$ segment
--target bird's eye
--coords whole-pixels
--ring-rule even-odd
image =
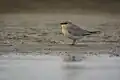
[[[67,22],[63,24],[69,24]]]

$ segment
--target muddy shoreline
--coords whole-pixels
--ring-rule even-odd
[[[53,51],[55,51],[77,53],[93,51],[94,52],[95,51],[107,53],[112,48],[114,48],[119,45],[120,23],[119,25],[120,20],[120,16],[116,17],[116,15],[102,15],[96,14],[98,15],[93,15],[83,14],[85,15],[77,14],[33,14],[26,14],[22,13],[24,14],[4,14],[0,15],[0,52],[8,52],[6,53],[13,52],[26,53],[35,52],[39,52],[50,53]],[[61,29],[59,23],[60,22],[65,20],[71,20],[72,22],[85,29],[93,31],[96,30],[100,30],[102,33],[98,35],[94,35],[88,36],[79,41],[78,41],[76,46],[72,46],[68,45],[71,44],[71,40],[70,40],[62,35],[61,33]]]

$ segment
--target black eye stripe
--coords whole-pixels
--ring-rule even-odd
[[[66,22],[64,23],[59,23],[62,24],[69,24]]]

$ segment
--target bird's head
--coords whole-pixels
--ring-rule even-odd
[[[66,28],[67,26],[68,25],[73,23],[69,21],[63,21],[65,22],[61,22],[60,24],[62,28]]]

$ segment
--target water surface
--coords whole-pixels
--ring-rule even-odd
[[[113,57],[109,58],[107,55],[99,56],[94,56],[88,57],[85,59],[81,61],[75,62],[66,62],[61,59],[61,57],[57,56],[48,56],[50,55],[44,56],[37,56],[25,55],[27,56],[19,55],[20,56],[14,55],[2,55],[4,56],[0,56],[0,80],[81,80],[79,79],[84,80],[119,80],[120,78],[119,76],[120,72],[120,58],[118,57]]]

